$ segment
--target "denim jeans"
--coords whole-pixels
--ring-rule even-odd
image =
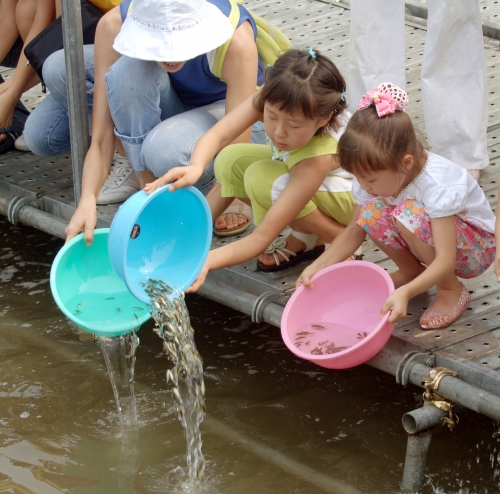
[[[0,134],[3,134],[7,132],[23,132],[26,120],[30,114],[30,113],[21,101],[18,102],[15,107],[13,116],[13,120],[12,125],[6,128],[0,129]],[[4,81],[3,77],[0,74],[0,83],[3,83]]]
[[[26,123],[24,134],[27,145],[35,154],[43,156],[51,156],[71,152],[68,106],[66,84],[66,73],[64,57],[64,50],[59,50],[48,57],[43,66],[43,78],[50,93],[35,109],[30,115]],[[94,45],[84,45],[84,61],[89,122],[90,130],[91,124],[94,84]]]
[[[198,139],[225,115],[225,99],[202,107],[194,108],[180,101],[171,85],[168,74],[155,62],[145,61],[122,56],[111,68],[105,77],[110,111],[115,125],[115,134],[122,142],[128,158],[136,171],[150,170],[156,177],[160,177],[173,167],[188,165],[191,154]],[[205,194],[212,188],[215,181],[213,165],[213,160],[205,170],[202,176],[195,186]],[[258,122],[253,126],[252,143],[265,143],[265,134],[262,122]]]

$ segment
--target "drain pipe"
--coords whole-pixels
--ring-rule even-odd
[[[402,419],[403,426],[408,435],[407,449],[401,486],[403,492],[417,492],[422,488],[428,453],[432,437],[433,427],[440,425],[448,413],[440,409],[433,405],[428,405],[405,414]]]

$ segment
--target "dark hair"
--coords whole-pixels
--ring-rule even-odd
[[[383,117],[379,117],[373,105],[365,109],[356,111],[347,124],[345,131],[339,139],[338,153],[342,168],[351,173],[362,176],[367,173],[380,170],[403,171],[403,157],[408,154],[412,155],[416,163],[425,163],[426,155],[426,148],[422,139],[418,138],[412,123],[408,115],[401,110]]]
[[[331,117],[328,123],[317,131],[316,135],[323,133],[328,129],[337,130],[340,126],[337,119],[347,106],[345,100],[341,101],[341,93],[345,92],[345,83],[344,79],[335,65],[330,59],[316,51],[311,52],[316,55],[315,59],[308,51],[292,49],[278,58],[274,65],[268,68],[266,72],[265,84],[258,92],[254,100],[255,109],[263,113],[265,101],[276,106],[279,110],[292,114],[299,111],[308,119]]]

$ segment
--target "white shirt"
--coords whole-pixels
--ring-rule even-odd
[[[417,200],[423,204],[427,213],[431,219],[459,215],[468,223],[491,233],[495,233],[495,217],[484,193],[476,181],[465,169],[441,156],[429,152],[427,163],[416,178],[395,198],[391,196],[384,199],[390,204],[397,206],[410,199]],[[352,189],[353,196],[358,205],[362,205],[366,202],[378,198],[363,190],[358,181],[354,179]]]

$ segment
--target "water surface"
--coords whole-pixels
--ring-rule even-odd
[[[188,481],[186,462],[186,444],[176,410],[176,402],[165,381],[165,371],[170,365],[150,321],[140,329],[135,369],[135,391],[139,429],[123,435],[111,386],[98,342],[91,339],[83,340],[53,302],[49,285],[50,265],[63,241],[24,226],[14,227],[0,218],[0,360],[0,493],[67,493],[76,494],[127,493],[320,494],[328,492],[397,494],[407,442],[401,423],[402,414],[419,406],[421,389],[414,387],[401,388],[390,376],[365,366],[345,371],[323,369],[293,356],[283,343],[277,328],[264,324],[252,324],[248,317],[192,294],[186,298],[198,348],[203,360],[207,413],[201,427],[206,466],[203,482]],[[431,445],[424,493],[500,493],[500,444],[498,424],[472,412],[461,415],[458,430],[436,429]]]

